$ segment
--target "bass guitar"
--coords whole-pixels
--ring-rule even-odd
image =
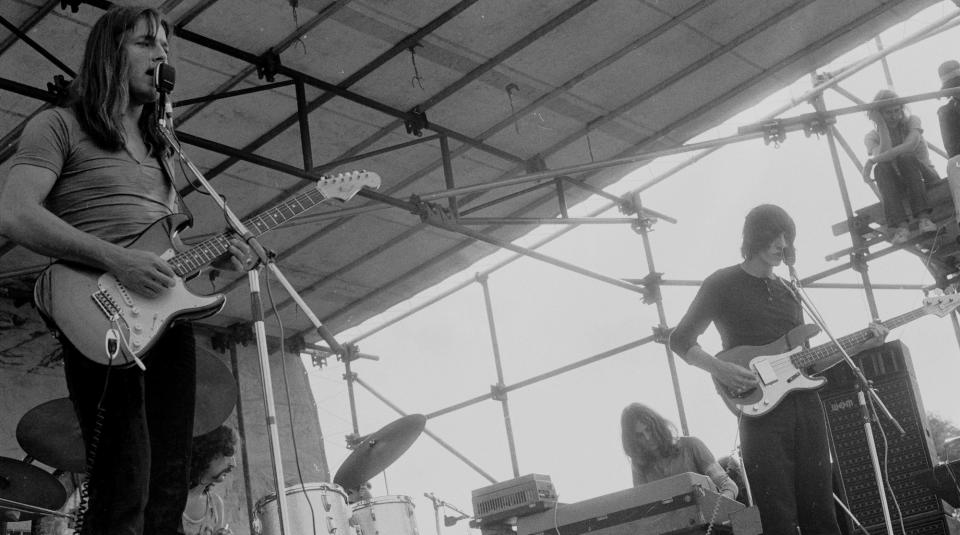
[[[189,224],[185,214],[174,214],[155,221],[127,247],[154,252],[166,261],[175,274],[175,284],[154,297],[146,297],[127,289],[114,275],[67,261],[54,263],[40,275],[34,289],[35,301],[42,315],[84,355],[98,364],[126,367],[133,365],[144,366],[140,358],[151,348],[162,333],[174,320],[191,320],[210,316],[220,311],[227,300],[223,294],[198,295],[188,290],[184,281],[197,274],[201,269],[228,252],[230,232],[221,233],[182,251],[177,249],[176,234]],[[311,189],[244,221],[245,225],[254,236],[259,236],[329,199],[349,200],[364,187],[379,188],[381,179],[376,173],[360,170],[321,178]]]
[[[734,414],[749,417],[763,416],[777,407],[784,398],[793,391],[817,389],[826,382],[826,378],[810,376],[807,371],[810,366],[833,359],[840,353],[833,341],[805,350],[802,344],[819,332],[819,328],[814,325],[806,324],[794,328],[784,336],[769,344],[762,346],[740,346],[720,353],[715,356],[722,361],[735,363],[750,370],[757,380],[756,386],[742,392],[731,389],[714,378],[714,384],[723,401]],[[884,326],[891,330],[929,314],[943,317],[960,305],[960,293],[925,298],[921,307],[883,322]],[[871,329],[867,328],[837,339],[846,351],[874,337]]]

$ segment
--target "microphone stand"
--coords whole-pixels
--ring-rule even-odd
[[[288,525],[286,496],[276,413],[262,304],[260,297],[260,266],[248,271],[248,282],[250,290],[252,314],[260,368],[266,420],[270,442],[271,459],[273,467],[281,535],[294,535]],[[239,219],[181,148],[172,131],[172,119],[166,115],[170,113],[161,109],[158,115],[159,130],[166,140],[223,212],[231,229],[243,239],[257,256],[261,265],[268,266],[297,303],[307,314],[319,333],[335,351],[343,352],[343,348],[323,326],[276,266],[273,258]],[[158,87],[162,95],[166,94],[162,87]]]
[[[879,397],[869,381],[842,345],[834,336],[802,287],[795,269],[791,262],[788,267],[792,287],[794,294],[816,323],[830,339],[837,348],[857,380],[857,397],[863,422],[863,426],[877,486],[887,534],[894,535],[889,506],[886,497],[886,490],[873,433],[872,421],[880,422],[876,415],[876,406],[879,406],[884,415],[892,422],[901,435],[905,434],[904,430],[893,416]],[[871,403],[867,403],[865,393],[869,394]]]

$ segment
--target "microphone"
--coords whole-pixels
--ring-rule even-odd
[[[796,247],[791,243],[782,250],[782,256],[784,264],[787,266],[792,280],[795,284],[799,285],[799,278],[796,270],[794,266],[796,262]]]
[[[176,76],[175,69],[167,63],[164,62],[157,65],[154,74],[154,86],[158,93],[157,108],[157,117],[161,127],[166,126],[172,129],[172,104],[169,98],[169,93],[174,89]]]

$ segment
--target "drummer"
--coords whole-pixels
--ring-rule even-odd
[[[347,501],[351,504],[364,501],[368,501],[373,498],[372,491],[372,485],[369,481],[364,483],[357,489],[347,489]]]
[[[194,438],[191,460],[190,487],[186,506],[182,516],[183,532],[187,535],[233,535],[225,516],[225,509],[222,497],[212,491],[213,487],[224,481],[226,477],[236,467],[235,456],[238,439],[233,429],[227,426],[220,426],[212,431]]]

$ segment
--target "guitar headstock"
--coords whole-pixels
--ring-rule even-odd
[[[348,201],[353,197],[364,187],[368,187],[372,189],[378,189],[381,184],[381,177],[376,173],[364,170],[355,170],[330,176],[325,176],[316,183],[316,188],[326,199],[335,198],[344,201]]]
[[[927,297],[923,300],[923,310],[928,314],[933,314],[940,317],[944,317],[960,305],[960,294],[955,293],[953,294],[946,294],[937,296]]]

